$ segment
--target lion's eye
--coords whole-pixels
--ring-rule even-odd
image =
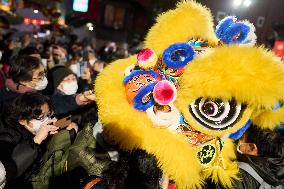
[[[163,61],[167,67],[172,68],[182,68],[184,67],[194,58],[195,54],[194,50],[193,49],[189,44],[185,43],[175,43],[167,48],[163,53]]]
[[[199,98],[189,105],[189,112],[190,114],[194,119],[196,121],[203,126],[209,129],[216,130],[224,130],[232,126],[241,118],[243,113],[246,108],[246,106],[241,104],[239,104],[233,99],[229,101],[220,99],[215,99]]]

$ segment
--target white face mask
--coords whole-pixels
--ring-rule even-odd
[[[68,95],[72,95],[76,93],[78,89],[78,85],[77,81],[71,81],[73,82],[69,82],[63,83],[63,89],[62,89],[65,94]]]
[[[29,127],[29,129],[32,133],[36,134],[44,124],[48,121],[49,121],[49,119],[47,116],[45,119],[40,121],[41,120],[34,120],[30,121],[32,125],[32,128]]]
[[[46,70],[47,68],[47,59],[43,59],[43,57],[41,60],[43,65]]]
[[[72,64],[69,68],[71,71],[79,77],[80,77],[80,73],[79,64]]]
[[[46,77],[45,77],[41,80],[39,80],[34,88],[36,90],[40,91],[46,88],[46,87],[48,83],[48,81]]]
[[[93,66],[94,64],[97,60],[98,59],[91,59],[93,60],[89,60],[90,65]]]

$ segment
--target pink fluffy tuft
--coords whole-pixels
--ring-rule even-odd
[[[176,98],[177,92],[175,86],[171,82],[166,80],[161,80],[163,81],[159,81],[155,86],[153,91],[153,95],[154,99],[158,104],[163,105],[167,105],[173,102]]]

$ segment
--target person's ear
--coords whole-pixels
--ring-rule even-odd
[[[58,90],[63,91],[63,82],[61,82],[57,87]]]
[[[29,82],[21,81],[19,81],[19,84],[26,86],[27,86]]]
[[[257,144],[252,143],[251,146],[251,154],[250,155],[258,156],[258,149],[256,145]]]
[[[239,150],[244,154],[256,156],[258,155],[258,149],[256,145],[257,144],[251,143],[242,143],[240,144],[240,148]]]
[[[20,119],[19,121],[18,119],[19,124],[23,125],[24,126],[28,126],[29,125],[27,120]]]

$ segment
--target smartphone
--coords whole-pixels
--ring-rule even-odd
[[[87,67],[87,62],[82,62],[84,63],[80,63],[80,76],[78,77],[80,77],[84,74],[85,70]]]
[[[71,116],[67,116],[67,117],[62,118],[56,121],[54,125],[57,127],[60,127],[58,128],[63,129],[67,127],[72,123],[71,118]]]

